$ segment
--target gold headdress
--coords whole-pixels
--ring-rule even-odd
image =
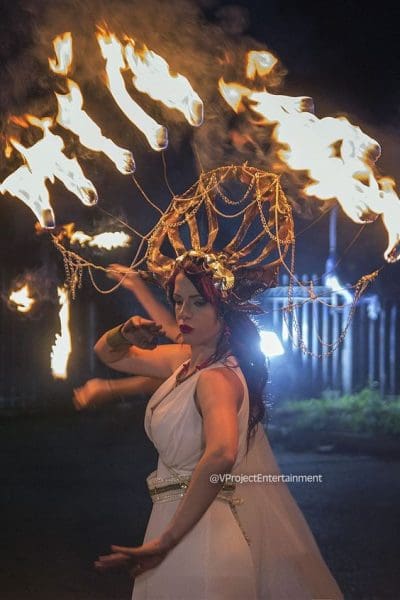
[[[175,268],[187,258],[202,264],[203,269],[211,274],[213,282],[224,301],[246,310],[256,309],[247,302],[254,294],[276,284],[278,270],[294,239],[293,223],[291,207],[281,187],[279,176],[246,165],[221,168],[202,174],[196,184],[181,196],[175,198],[160,220],[149,240],[146,256],[147,266],[152,277],[162,284],[167,282]],[[222,225],[222,219],[234,220],[235,232],[228,243]],[[166,250],[175,257],[165,254]]]

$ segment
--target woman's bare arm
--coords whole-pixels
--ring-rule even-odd
[[[211,475],[222,475],[231,471],[236,459],[238,446],[238,424],[237,415],[243,395],[243,386],[234,373],[226,368],[216,368],[205,372],[200,375],[197,388],[197,402],[202,415],[205,439],[205,450],[192,475],[189,487],[181,501],[175,514],[161,538],[169,545],[176,545],[193,527],[201,518],[215,498],[223,485],[223,481],[214,484],[210,480]]]
[[[125,396],[123,395],[131,396],[139,394],[153,394],[158,388],[164,380],[159,378],[136,376],[128,377],[117,379],[113,379],[109,380],[109,387],[111,388],[113,396]]]
[[[139,394],[152,394],[159,387],[163,380],[155,378],[136,376],[119,379],[104,379],[96,378],[88,380],[83,386],[74,390],[73,402],[76,409],[79,410],[104,405],[120,399],[121,396],[133,396]]]
[[[168,378],[177,367],[190,357],[190,347],[186,345],[170,344],[156,346],[157,335],[160,331],[160,327],[151,321],[135,316],[122,325],[120,332],[113,333],[107,332],[100,337],[94,349],[100,360],[117,371],[150,377],[164,379]],[[118,335],[121,340],[118,342]]]
[[[180,332],[173,315],[153,294],[148,286],[137,272],[119,264],[110,264],[108,272],[108,276],[118,281],[122,281],[122,285],[127,289],[132,292],[148,313],[152,320],[161,324],[167,337],[174,342],[178,341],[180,337]]]

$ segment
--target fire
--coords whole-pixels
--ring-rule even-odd
[[[9,299],[16,307],[17,311],[24,313],[26,313],[30,311],[35,301],[30,295],[31,293],[27,284],[25,284],[21,289],[13,291],[10,295]]]
[[[134,173],[135,163],[131,152],[118,146],[111,140],[103,136],[100,128],[83,109],[83,98],[78,84],[68,78],[67,82],[69,93],[65,94],[55,94],[58,102],[58,109],[57,122],[64,128],[71,131],[78,136],[81,144],[91,150],[103,152],[112,160],[119,171],[124,174]],[[53,40],[57,61],[49,58],[50,69],[57,74],[67,75],[72,62],[72,38],[71,33],[67,32]]]
[[[103,135],[100,128],[93,120],[83,109],[83,98],[79,87],[73,80],[67,80],[67,84],[70,92],[66,94],[55,94],[57,98],[58,106],[57,122],[64,128],[71,131],[78,136],[81,144],[91,150],[103,152],[115,165],[118,170],[123,174],[129,174],[134,172],[135,168],[135,163],[132,153],[128,150],[120,147],[111,140]]]
[[[63,183],[65,187],[79,198],[84,205],[91,206],[97,203],[97,192],[91,181],[86,178],[77,160],[68,158],[63,152],[64,146],[64,142],[61,137],[53,134],[49,129],[54,124],[51,118],[39,119],[28,114],[27,118],[30,124],[39,127],[43,130],[43,138],[30,147],[26,147],[12,137],[9,142],[18,150],[25,160],[32,174],[43,180],[49,179],[53,181],[55,176]]]
[[[400,205],[399,198],[395,190],[395,181],[388,177],[382,177],[379,181],[379,191],[371,200],[369,208],[377,214],[381,214],[383,222],[388,234],[388,245],[384,255],[385,259],[389,262],[395,262],[400,259]]]
[[[51,370],[54,378],[66,379],[67,375],[67,367],[68,361],[71,351],[71,337],[69,329],[69,321],[70,315],[68,294],[64,288],[57,287],[60,306],[59,314],[61,329],[61,334],[56,333],[55,342],[52,348],[51,355]]]
[[[323,200],[336,198],[344,211],[355,223],[373,222],[380,214],[389,239],[384,256],[388,262],[400,260],[400,201],[395,189],[395,181],[376,175],[375,164],[380,154],[380,144],[344,118],[320,118],[315,115],[312,98],[305,96],[295,97],[270,93],[266,89],[256,90],[236,82],[227,83],[221,78],[218,90],[235,112],[247,112],[258,117],[257,125],[272,125],[272,136],[279,146],[278,155],[281,161],[291,169],[306,172],[310,180],[303,190],[305,195]],[[168,107],[181,111],[190,124],[198,127],[203,121],[203,102],[185,77],[178,73],[173,73],[164,58],[145,47],[139,50],[134,40],[127,38],[124,46],[115,35],[98,27],[97,40],[104,59],[108,87],[115,101],[130,121],[142,131],[153,149],[162,150],[168,146],[167,129],[158,123],[135,102],[126,89],[123,72],[129,68],[133,75],[133,83],[136,88]],[[55,223],[46,183],[56,177],[87,206],[97,203],[97,193],[91,181],[86,178],[76,159],[70,159],[63,153],[64,145],[63,139],[50,131],[54,124],[51,118],[40,119],[26,115],[22,118],[10,117],[12,122],[22,127],[34,125],[42,129],[44,137],[28,149],[13,137],[6,141],[5,153],[8,157],[13,147],[21,153],[26,163],[11,174],[0,185],[0,193],[9,192],[23,201],[34,213],[43,228],[53,228]],[[132,153],[103,135],[100,128],[83,109],[83,97],[78,85],[68,78],[68,94],[56,94],[58,105],[57,123],[78,136],[81,143],[89,149],[105,153],[123,174],[134,173],[135,165]],[[266,51],[248,51],[245,74],[247,81],[269,76],[278,62],[274,54]],[[73,57],[71,32],[66,32],[53,40],[55,58],[48,60],[53,72],[66,76],[71,68]],[[236,143],[243,145],[252,140],[241,133],[235,137]],[[98,246],[94,239],[81,237],[79,243]],[[105,248],[115,247],[114,242],[101,241]],[[122,240],[116,244],[129,243]]]
[[[133,76],[132,80],[136,89],[147,94],[155,100],[160,101],[167,107],[179,110],[190,124],[194,126],[199,126],[203,123],[204,113],[203,102],[185,77],[178,73],[173,75],[170,71],[170,67],[165,59],[145,47],[139,52],[135,47],[135,41],[130,38],[125,47],[125,57]]]
[[[388,236],[388,243],[384,258],[391,263],[400,259],[400,252],[396,249],[400,242],[400,201],[394,189],[394,183],[384,178],[376,179],[373,167],[380,154],[380,147],[377,141],[370,137],[343,117],[336,118],[328,117],[320,119],[313,112],[313,100],[308,97],[293,97],[269,93],[266,89],[262,91],[256,91],[237,83],[226,83],[222,78],[219,83],[220,93],[236,113],[250,110],[258,115],[260,124],[274,125],[273,138],[282,146],[278,153],[281,160],[292,169],[306,171],[312,182],[305,187],[305,194],[323,200],[336,198],[344,211],[354,222],[362,223],[374,221],[380,213]],[[248,53],[247,76],[251,77],[261,73],[255,61],[254,53]]]
[[[245,108],[243,104],[243,98],[247,97],[251,94],[251,90],[243,85],[236,83],[232,83],[228,84],[221,78],[218,84],[219,90],[221,94],[224,99],[233,110],[237,113],[243,112]]]
[[[25,117],[26,116],[21,116],[13,115],[9,117],[9,122],[10,122],[21,127],[26,129],[30,127],[29,123]]]
[[[277,63],[278,59],[271,53],[267,51],[250,51],[247,53],[246,76],[249,79],[254,79],[256,75],[262,77],[269,74]]]
[[[90,236],[81,231],[72,232],[70,239],[70,244],[78,244],[81,246],[87,245],[91,247],[95,247],[110,250],[119,247],[128,247],[131,240],[130,236],[123,232],[104,232],[94,236]]]
[[[252,110],[264,118],[259,123],[273,123],[283,121],[288,115],[302,112],[306,110],[313,110],[313,102],[311,98],[307,97],[293,97],[269,93],[265,90],[261,92],[254,91],[245,86],[235,83],[228,84],[221,78],[219,82],[219,89],[222,96],[235,112],[242,112],[246,110],[246,106],[242,101],[246,97]]]
[[[8,159],[11,157],[13,150],[13,149],[10,143],[9,142],[8,138],[6,138],[5,143],[4,154],[7,159]]]
[[[107,76],[107,85],[114,99],[120,108],[131,122],[142,131],[152,148],[158,151],[165,149],[168,143],[167,129],[159,124],[142,109],[133,99],[129,94],[126,88],[123,76],[122,71],[126,69],[126,65],[121,44],[114,34],[108,34],[101,30],[97,34],[97,39],[103,56],[106,62],[105,68]]]
[[[49,58],[49,65],[52,71],[60,75],[67,75],[71,66],[73,57],[72,46],[72,37],[71,32],[66,32],[58,36],[53,40],[53,44],[55,52],[56,59]]]
[[[53,210],[50,204],[49,193],[46,184],[46,177],[40,174],[31,171],[27,166],[23,165],[10,174],[0,185],[0,193],[4,194],[7,192],[21,200],[27,206],[31,209],[43,228],[47,229],[51,229],[55,227],[55,218]]]

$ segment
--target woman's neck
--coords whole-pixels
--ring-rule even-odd
[[[217,345],[214,343],[209,345],[193,346],[191,348],[191,357],[188,369],[190,371],[194,370],[198,367],[213,355],[216,351]]]

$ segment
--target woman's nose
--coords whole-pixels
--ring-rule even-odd
[[[184,317],[189,318],[191,315],[191,309],[188,303],[183,302],[179,308],[179,313],[181,317]]]

